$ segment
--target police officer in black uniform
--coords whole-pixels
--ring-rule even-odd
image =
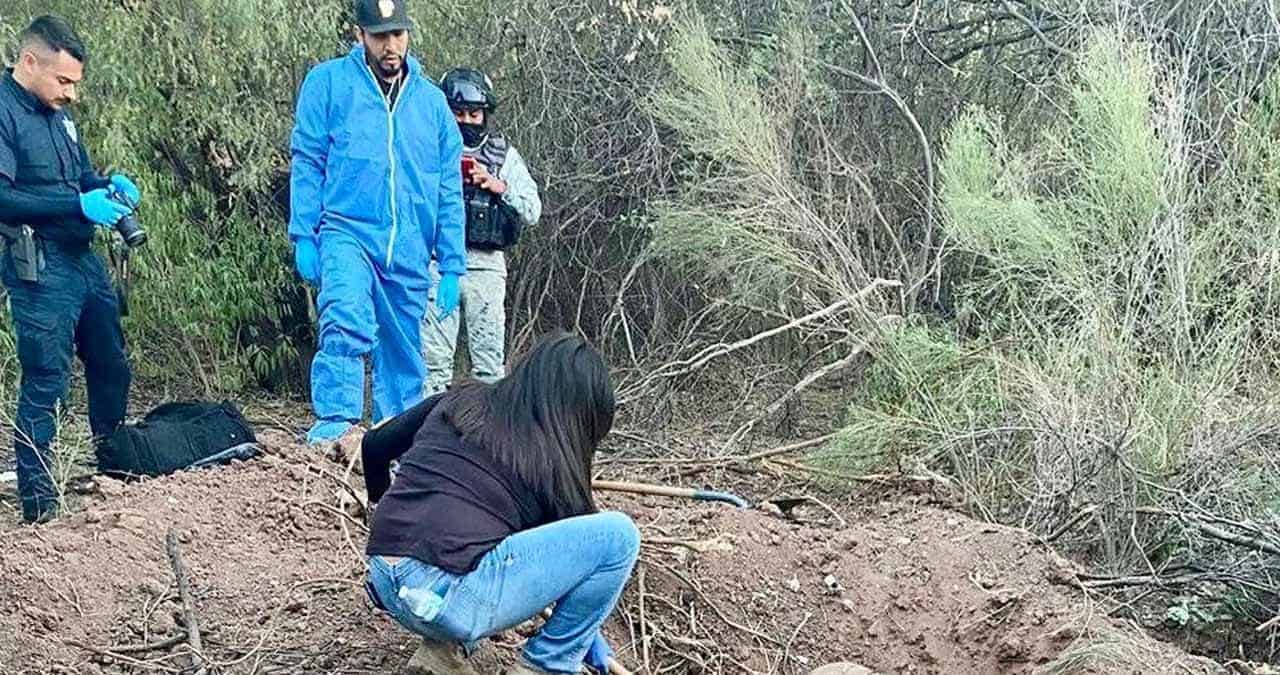
[[[125,352],[118,299],[101,257],[90,249],[96,226],[113,227],[136,207],[140,196],[137,186],[124,175],[100,176],[93,168],[67,107],[76,101],[86,58],[83,42],[63,19],[42,15],[20,35],[19,61],[0,76],[0,229],[4,244],[0,276],[7,290],[22,377],[14,429],[18,483],[24,520],[31,522],[45,521],[57,513],[57,497],[51,476],[53,459],[49,446],[55,434],[56,408],[66,395],[74,350],[85,365],[91,431],[97,439],[113,431],[124,419],[131,375]]]

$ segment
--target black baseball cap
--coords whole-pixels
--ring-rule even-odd
[[[369,33],[381,33],[399,30],[408,30],[412,29],[412,23],[407,14],[404,0],[355,0],[355,17],[357,25]]]

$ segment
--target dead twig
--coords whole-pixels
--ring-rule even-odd
[[[316,500],[304,502],[302,506],[315,506],[340,517],[351,523],[367,534],[369,531],[368,526],[356,520],[349,514],[344,511],[324,502]]]
[[[1076,526],[1080,522],[1098,510],[1096,506],[1092,505],[1083,509],[1063,525],[1044,539],[1045,543],[1052,543]]]
[[[678,579],[694,592],[725,624],[733,628],[779,647],[784,647],[784,643],[773,637],[754,629],[735,622],[726,615],[697,584],[673,568],[659,563],[653,563],[659,568]]]
[[[641,653],[645,672],[652,672],[651,663],[650,637],[648,633],[645,611],[645,563],[639,562],[637,573],[638,599],[640,632]]]
[[[640,383],[619,394],[619,406],[634,398],[644,385],[653,380],[674,378],[698,370],[713,360],[751,346],[764,340],[838,313],[863,300],[881,288],[902,286],[900,282],[886,279],[875,279],[866,287],[821,309],[783,324],[730,344],[718,343],[707,347],[691,357],[666,364],[656,369]]]
[[[182,608],[183,618],[187,631],[187,640],[192,652],[193,663],[196,669],[196,675],[201,675],[207,672],[204,666],[204,660],[200,634],[186,570],[181,558],[176,529],[171,527],[166,534],[166,547],[168,555],[177,583]]]
[[[1255,526],[1249,523],[1231,523],[1238,528],[1252,530],[1253,536],[1234,533],[1206,522],[1212,518],[1195,514],[1150,507],[1137,507],[1134,512],[1146,514],[1163,515],[1176,518],[1194,526],[1207,536],[1235,545],[1280,556],[1280,546],[1263,538],[1264,534]]]
[[[811,612],[806,612],[804,616],[794,630],[784,646],[782,654],[778,664],[778,668],[785,668],[787,662],[790,657],[790,650],[796,639],[805,626],[813,616]]]
[[[856,346],[845,356],[827,364],[811,372],[801,379],[786,392],[769,404],[763,412],[744,423],[736,429],[725,443],[725,447],[731,447],[737,444],[762,421],[770,418],[776,414],[790,401],[814,383],[837,371],[843,370],[865,353],[869,343],[864,341]]]
[[[686,548],[697,553],[705,553],[717,550],[722,551],[732,550],[732,546],[718,537],[710,540],[693,540],[657,537],[642,537],[642,545],[667,546],[676,546]]]
[[[230,661],[213,664],[216,669],[225,670],[244,662],[256,656],[262,649],[266,642],[276,630],[275,620],[286,611],[290,603],[290,599],[294,592],[310,586],[325,584],[342,584],[357,588],[361,586],[355,580],[330,577],[324,577],[302,581],[295,584],[285,591],[282,596],[286,601],[279,605],[267,619],[266,627],[253,647],[240,656]]]
[[[175,667],[163,665],[159,663],[137,659],[126,654],[117,652],[107,649],[85,644],[74,640],[64,640],[62,644],[78,649],[109,658],[134,667],[148,670],[152,670],[178,674],[184,672],[180,669]]]
[[[122,654],[134,654],[167,649],[182,643],[188,639],[188,633],[181,630],[174,635],[164,639],[144,644],[118,645],[102,649],[102,650]]]

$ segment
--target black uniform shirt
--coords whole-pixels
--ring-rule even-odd
[[[66,112],[49,108],[17,82],[10,69],[0,76],[0,221],[9,225],[30,225],[41,238],[75,248],[86,248],[94,237],[94,226],[82,216],[79,204],[79,193],[108,186],[108,181],[95,172],[72,119]]]

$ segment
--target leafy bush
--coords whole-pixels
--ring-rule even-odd
[[[962,328],[954,334],[910,328],[885,343],[849,415],[845,444],[860,456],[905,454],[953,475],[974,507],[993,518],[1063,537],[1115,574],[1143,574],[1164,568],[1208,570],[1208,581],[1242,573],[1253,582],[1235,595],[1236,610],[1262,613],[1277,591],[1267,583],[1269,564],[1248,541],[1280,542],[1275,523],[1280,467],[1264,459],[1273,448],[1275,304],[1274,225],[1280,205],[1275,189],[1274,79],[1259,103],[1220,145],[1192,139],[1198,108],[1196,85],[1176,63],[1159,60],[1145,44],[1104,29],[1088,40],[1067,86],[1070,107],[1044,127],[1036,143],[1019,146],[997,116],[976,108],[963,112],[945,137],[941,195]]]

